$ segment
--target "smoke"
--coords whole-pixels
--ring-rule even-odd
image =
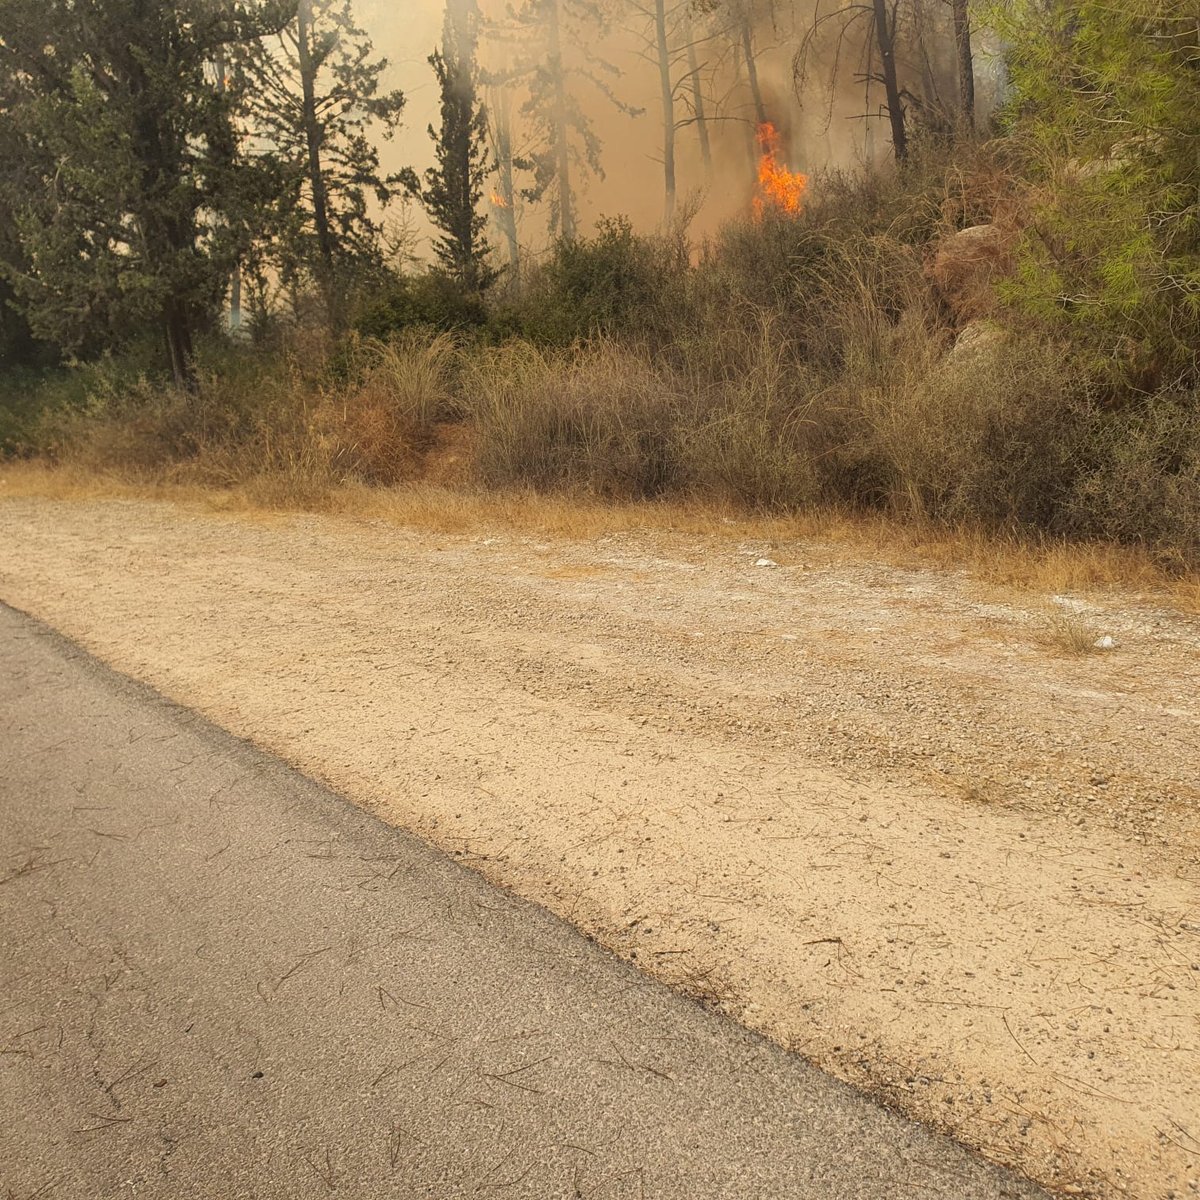
[[[712,161],[704,166],[699,127],[691,108],[690,66],[680,45],[674,64],[678,206],[692,217],[691,231],[701,236],[749,210],[756,180],[755,125],[763,115],[780,131],[780,162],[789,169],[818,175],[825,168],[886,164],[891,151],[882,87],[864,82],[874,63],[868,20],[828,20],[810,40],[801,89],[796,87],[796,55],[819,18],[837,11],[827,0],[723,0],[714,10],[694,0],[666,4],[680,28],[691,22]],[[594,70],[596,57],[612,63],[620,72],[607,81],[624,105],[643,110],[638,117],[619,110],[596,89],[577,80],[571,90],[593,124],[601,144],[602,179],[578,170],[574,178],[581,233],[589,231],[602,216],[625,215],[644,232],[661,226],[664,219],[663,129],[660,79],[653,53],[651,22],[627,0],[607,0],[607,31],[584,49],[564,46],[568,67]],[[440,38],[444,9],[439,0],[418,0],[400,7],[388,0],[357,0],[356,17],[391,64],[387,85],[403,88],[408,100],[403,128],[381,150],[387,170],[411,166],[420,172],[434,160],[427,127],[438,120],[438,97],[427,58]],[[954,93],[952,43],[939,27],[949,6],[929,0],[903,0],[897,34],[900,71],[910,107],[952,105]],[[509,0],[480,0],[486,27],[479,52],[485,69],[512,60],[513,48],[487,36],[487,22],[506,23]],[[520,239],[535,254],[548,244],[547,203],[518,205]],[[520,106],[526,96],[518,89],[511,99],[515,145],[522,146]],[[744,12],[753,54],[753,75],[748,69],[740,18]],[[413,213],[416,230],[427,232],[421,214]],[[532,182],[517,175],[517,190]]]

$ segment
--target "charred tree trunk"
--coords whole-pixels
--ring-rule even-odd
[[[952,0],[954,29],[958,68],[960,120],[964,129],[971,134],[975,131],[975,87],[970,18],[968,0]]]
[[[908,146],[905,113],[900,94],[895,56],[894,25],[888,10],[887,0],[873,0],[874,21],[876,41],[881,60],[881,74],[885,89],[887,107],[891,128],[894,152],[897,163],[903,164],[908,159]]]
[[[751,174],[757,180],[760,149],[757,130],[767,121],[767,114],[756,67],[751,24],[748,16],[742,8],[738,15],[741,56],[747,70],[747,79],[751,94],[754,110],[755,128],[750,130],[747,142]]]
[[[318,254],[319,283],[330,323],[337,329],[341,322],[341,305],[335,278],[334,248],[328,209],[328,197],[321,159],[323,131],[317,112],[316,97],[316,81],[317,67],[313,60],[311,41],[312,23],[312,0],[299,0],[297,11],[297,30],[298,60],[301,75],[303,124],[307,154],[307,162]]]
[[[671,65],[667,31],[666,0],[655,0],[655,26],[656,48],[659,71],[663,127],[663,157],[665,196],[665,219],[668,224],[673,218],[676,200],[675,125],[674,100],[670,69]]]

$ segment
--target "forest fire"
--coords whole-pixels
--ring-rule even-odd
[[[508,209],[509,205],[500,193],[493,191],[490,196],[490,201],[493,206],[500,209]]]
[[[753,202],[754,218],[761,219],[767,211],[789,215],[798,215],[802,210],[802,203],[808,182],[806,175],[789,171],[778,159],[779,133],[773,123],[766,121],[757,126],[756,137],[760,152],[758,171],[758,186]]]

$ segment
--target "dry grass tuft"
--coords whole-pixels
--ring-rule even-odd
[[[388,342],[370,340],[355,346],[350,367],[358,381],[343,389],[326,391],[318,411],[319,437],[328,453],[330,473],[338,477],[350,475],[369,483],[389,485],[413,475],[422,454],[434,443],[436,425],[456,412],[451,384],[457,352],[453,340],[445,333],[429,339],[408,333]]]
[[[644,356],[606,339],[576,349],[547,350],[520,341],[474,356],[465,367],[464,393],[477,436],[477,464],[482,479],[492,485],[533,487],[548,490],[567,487],[583,493],[618,499],[645,498],[661,494],[678,486],[679,397],[671,379]]]
[[[1062,654],[1078,657],[1101,652],[1099,643],[1102,633],[1095,625],[1080,614],[1055,605],[1047,613],[1039,640],[1046,647]]]

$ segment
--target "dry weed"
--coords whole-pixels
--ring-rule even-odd
[[[783,515],[755,514],[723,505],[641,500],[617,503],[599,498],[521,489],[448,487],[417,480],[387,489],[352,480],[319,486],[278,473],[222,488],[177,481],[138,481],[68,465],[53,467],[34,461],[0,465],[0,499],[34,497],[62,501],[90,501],[115,498],[167,501],[251,517],[260,512],[315,511],[455,534],[509,531],[584,541],[619,533],[664,533],[739,543],[753,540],[772,547],[772,554],[783,562],[802,546],[800,557],[836,563],[872,559],[901,567],[964,571],[987,585],[1039,595],[1133,589],[1180,610],[1200,614],[1200,575],[1165,571],[1150,555],[1130,548],[1023,541],[977,529],[930,526],[876,514],[865,516],[827,507]],[[1058,646],[1055,634],[1047,627],[1046,644]]]
[[[1047,613],[1039,638],[1040,643],[1049,649],[1066,655],[1078,657],[1099,652],[1102,648],[1100,642],[1102,633],[1095,625],[1080,614],[1059,606],[1054,606]]]
[[[478,356],[467,365],[463,389],[477,433],[477,461],[481,477],[492,484],[536,487],[545,490],[568,488],[621,500],[657,496],[678,485],[678,396],[672,380],[643,354],[604,339],[570,351],[543,350],[526,343],[513,343]]]
[[[356,383],[338,391],[327,391],[320,409],[320,432],[333,474],[338,476],[353,475],[371,483],[392,484],[415,473],[420,456],[433,442],[436,423],[445,420],[456,411],[451,384],[457,353],[453,340],[445,334],[430,338],[409,333],[387,342],[367,341],[356,346],[353,365],[359,376]]]

